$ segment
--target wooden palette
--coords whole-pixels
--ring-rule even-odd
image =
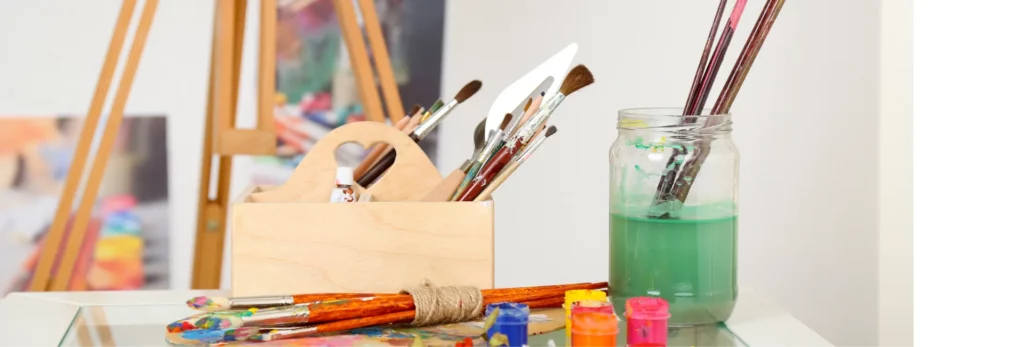
[[[367,346],[412,346],[418,335],[425,346],[451,346],[467,337],[474,338],[474,346],[487,346],[481,336],[484,334],[483,321],[477,321],[428,327],[408,328],[367,328],[355,330],[346,334],[290,339],[268,342],[236,342],[224,344],[224,346],[306,346],[329,347]],[[565,317],[564,310],[560,308],[531,310],[529,329],[529,335],[539,335],[561,330],[565,325]],[[181,333],[167,333],[167,341],[173,345],[194,346],[202,343],[191,343],[180,338]]]

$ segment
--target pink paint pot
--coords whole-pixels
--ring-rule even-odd
[[[625,314],[627,322],[627,346],[667,346],[667,321],[670,316],[668,302],[662,298],[644,297],[634,297],[626,300],[625,307]]]

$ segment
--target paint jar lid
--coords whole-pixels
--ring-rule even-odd
[[[599,290],[580,289],[576,290],[570,290],[565,292],[565,300],[562,308],[570,309],[573,302],[585,300],[607,301],[607,294],[604,292]]]
[[[614,308],[611,303],[606,301],[590,300],[581,300],[583,301],[578,301],[572,304],[571,313],[576,314],[586,312],[599,312],[611,314],[614,314]]]
[[[527,324],[529,319],[529,307],[525,304],[510,302],[490,303],[486,308],[484,317],[488,317],[494,310],[498,308],[499,312],[495,322],[496,325],[518,325]]]
[[[578,314],[574,313],[571,318],[572,335],[614,335],[618,333],[618,321],[615,315],[602,312],[583,312]]]
[[[625,316],[632,319],[655,320],[667,319],[671,316],[669,312],[669,304],[665,299],[652,297],[634,297],[626,300],[625,307]]]
[[[353,169],[350,167],[337,167],[336,172],[336,185],[354,185],[354,180],[353,175],[354,177]]]

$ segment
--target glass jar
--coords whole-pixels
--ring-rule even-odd
[[[684,326],[710,324],[725,321],[732,313],[737,295],[736,277],[738,152],[730,136],[732,123],[730,115],[683,116],[682,108],[641,108],[619,110],[617,138],[610,148],[609,243],[609,291],[618,312],[622,312],[626,299],[639,296],[655,296],[667,300],[670,306],[669,326]]]

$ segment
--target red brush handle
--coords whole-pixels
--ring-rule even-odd
[[[456,201],[471,201],[475,199],[490,182],[507,164],[511,159],[514,153],[507,145],[500,149],[492,158],[480,171],[476,178],[473,179],[470,184],[465,190],[462,195],[457,198]],[[514,149],[517,150],[521,145],[522,141],[518,140],[517,144]]]
[[[332,301],[356,298],[377,297],[393,297],[403,295],[401,294],[386,294],[364,293],[319,293],[315,294],[305,294],[293,295],[293,304],[303,304],[319,302]]]
[[[317,325],[317,332],[322,333],[345,331],[360,328],[376,326],[397,323],[407,323],[412,321],[415,317],[415,310],[409,310],[381,315],[364,317],[360,318],[343,320]]]
[[[415,309],[414,299],[410,296],[406,294],[404,297],[382,298],[377,298],[370,300],[362,300],[357,298],[352,300],[327,303],[314,305],[310,307],[309,323],[333,321],[344,320],[359,317],[368,317]]]

